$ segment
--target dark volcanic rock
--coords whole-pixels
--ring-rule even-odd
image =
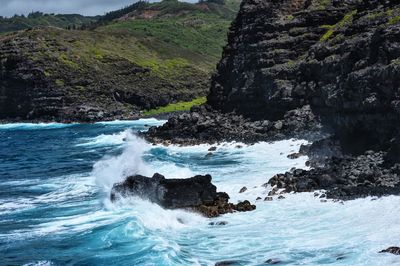
[[[288,191],[311,191],[317,189],[328,189],[327,197],[349,199],[371,195],[399,194],[400,130],[400,27],[399,13],[400,5],[399,1],[373,0],[324,1],[312,0],[244,0],[239,13],[230,30],[227,44],[212,80],[207,106],[194,109],[187,115],[171,119],[161,128],[152,128],[147,136],[149,140],[158,142],[168,139],[185,144],[234,140],[248,143],[294,137],[311,139],[315,144],[302,147],[300,153],[311,157],[307,165],[316,168],[310,171],[298,170],[271,178],[270,183]],[[323,139],[316,131],[321,132],[321,125],[332,137]]]
[[[321,138],[320,125],[317,118],[312,113],[309,106],[305,106],[299,109],[288,111],[280,121],[258,120],[253,120],[234,113],[222,113],[213,109],[210,106],[206,105],[192,108],[191,112],[170,118],[167,123],[160,127],[152,127],[144,134],[146,139],[152,142],[158,143],[169,142],[187,145],[203,143],[213,143],[225,141],[240,141],[246,143],[254,143],[259,141],[272,140],[278,140],[291,137],[306,138],[310,140]]]
[[[242,212],[254,210],[256,207],[247,201],[241,202],[237,204],[229,203],[229,198],[228,194],[221,192],[217,193],[216,187],[211,182],[212,178],[210,175],[198,176],[186,179],[167,179],[163,176],[157,173],[151,178],[139,175],[128,177],[124,182],[114,185],[111,192],[111,200],[114,201],[119,197],[132,196],[137,196],[158,204],[163,207],[168,209],[189,208],[199,212],[208,217],[216,217],[222,214],[229,213],[236,211]]]
[[[380,253],[390,253],[396,255],[400,255],[400,247],[390,247],[384,250],[380,251]]]
[[[105,50],[102,56],[88,55],[85,51],[89,49],[96,50],[95,46],[85,47],[91,45],[86,42],[94,37],[99,43],[106,42],[103,35],[92,31],[68,31],[56,28],[40,28],[0,36],[0,120],[10,121],[25,120],[33,121],[90,122],[102,120],[121,119],[134,119],[139,117],[140,111],[154,108],[178,101],[189,101],[195,98],[206,94],[209,76],[206,72],[190,67],[170,75],[159,75],[149,68],[138,65],[124,57]],[[83,48],[78,48],[77,43]]]
[[[321,189],[327,190],[327,197],[330,198],[347,200],[361,197],[374,196],[380,196],[392,194],[400,194],[400,165],[397,164],[389,168],[385,167],[384,162],[385,152],[375,153],[370,151],[363,155],[355,157],[332,158],[322,167],[317,167],[309,171],[299,169],[283,174],[276,175],[269,180],[270,185],[285,189],[285,192],[308,192]]]

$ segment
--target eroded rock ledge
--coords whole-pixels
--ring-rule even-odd
[[[222,192],[218,192],[215,186],[211,183],[212,177],[208,175],[203,176],[199,175],[186,179],[168,179],[157,173],[151,178],[139,175],[127,177],[125,181],[114,185],[111,192],[111,200],[114,201],[120,197],[133,196],[137,196],[150,201],[168,209],[189,209],[200,213],[207,217],[216,217],[220,215],[237,211],[242,212],[255,210],[256,206],[247,201],[240,202],[237,204],[229,203],[229,194]]]

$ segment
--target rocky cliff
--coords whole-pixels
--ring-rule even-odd
[[[274,120],[279,119],[289,110],[309,104],[315,114],[323,119],[323,124],[332,129],[340,140],[344,149],[352,153],[359,153],[369,149],[384,149],[388,148],[399,126],[399,92],[400,66],[399,62],[400,48],[400,4],[396,1],[303,1],[299,0],[281,1],[252,1],[244,1],[240,12],[229,34],[229,45],[225,48],[223,58],[218,66],[218,72],[214,77],[208,101],[215,109],[225,111],[234,111],[255,119],[266,118]]]
[[[290,183],[282,181],[281,187],[295,187],[287,191],[301,191],[337,187],[333,197],[348,198],[371,194],[399,193],[398,166],[393,166],[400,158],[399,130],[400,82],[400,5],[399,1],[327,0],[245,0],[236,19],[232,25],[217,73],[213,76],[211,88],[208,98],[208,106],[201,111],[197,108],[190,114],[171,120],[160,129],[150,129],[149,139],[166,138],[194,139],[198,136],[205,141],[238,140],[249,139],[254,141],[293,137],[309,138],[311,132],[324,132],[331,135],[331,140],[315,143],[308,151],[314,157],[311,163],[318,168],[313,172],[287,173],[285,177]],[[380,158],[377,165],[367,167],[365,158]],[[234,124],[235,116],[243,117],[243,127]],[[301,183],[315,184],[303,190],[296,187]],[[245,128],[241,139],[237,137],[239,128]],[[330,180],[328,186],[321,176]],[[354,187],[364,187],[357,192]],[[254,132],[259,135],[253,139]],[[205,125],[204,120],[210,121]]]

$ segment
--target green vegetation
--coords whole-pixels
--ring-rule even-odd
[[[313,10],[322,10],[326,9],[330,4],[331,6],[331,0],[316,0],[315,2],[314,0],[309,8]]]
[[[164,107],[160,107],[155,109],[149,110],[142,113],[145,116],[152,116],[157,115],[174,112],[181,111],[186,111],[190,110],[193,106],[203,105],[206,101],[206,97],[200,97],[188,102],[181,102],[170,104]]]
[[[0,17],[0,33],[3,33],[21,30],[37,27],[50,26],[64,28],[77,28],[82,26],[82,25],[94,22],[99,18],[97,17],[88,17],[80,15],[74,14],[68,15],[64,15],[46,14],[39,12],[32,12],[28,16],[18,15],[8,18]]]
[[[141,2],[106,16],[98,22],[84,25],[80,29],[70,30],[58,27],[45,27],[13,33],[8,33],[1,37],[0,44],[7,46],[6,40],[17,40],[16,45],[21,45],[21,55],[42,71],[43,78],[61,88],[70,101],[77,105],[89,102],[95,106],[102,105],[122,113],[129,113],[147,109],[146,115],[175,111],[188,110],[191,106],[204,103],[209,87],[209,78],[221,56],[222,48],[226,43],[227,31],[239,8],[239,0],[227,0],[225,5],[218,0],[210,0],[195,4],[180,2],[173,0],[165,0],[157,3]],[[173,99],[179,103],[156,109],[169,103],[165,99]],[[191,102],[185,101],[196,98]]]
[[[65,84],[65,82],[64,81],[60,79],[56,79],[55,84],[56,82],[56,85],[60,86],[64,86]]]
[[[391,18],[390,19],[388,22],[389,25],[393,25],[399,23],[400,21],[400,16],[395,16]]]
[[[353,16],[357,14],[358,11],[357,10],[353,10],[345,15],[341,21],[334,25],[324,25],[320,27],[323,28],[327,29],[327,32],[321,37],[320,41],[326,41],[337,31],[341,29],[345,26],[352,22],[353,18]]]
[[[390,9],[383,11],[372,13],[366,15],[365,18],[371,20],[383,19],[384,18],[388,20],[387,25],[392,25],[396,24],[400,22],[400,9],[398,8],[393,8],[395,9]]]

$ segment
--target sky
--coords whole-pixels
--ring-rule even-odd
[[[76,13],[84,15],[102,15],[106,12],[115,10],[133,3],[138,0],[0,0],[0,16],[4,16],[8,17],[17,14],[27,14],[33,11],[40,11],[46,13],[63,13],[67,14]]]

